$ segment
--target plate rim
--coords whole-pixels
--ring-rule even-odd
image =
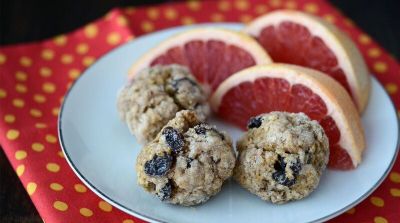
[[[59,142],[62,151],[65,156],[67,162],[77,177],[94,193],[101,198],[127,214],[149,222],[165,223],[165,221],[148,216],[131,209],[120,203],[115,201],[100,190],[82,174],[73,162],[64,143],[63,135],[61,125],[62,127],[62,118],[65,105],[68,100],[70,93],[85,74],[97,64],[110,55],[115,53],[122,48],[136,40],[146,38],[149,36],[158,35],[161,33],[176,29],[182,28],[184,26],[177,26],[160,30],[140,36],[131,41],[122,44],[114,48],[102,55],[90,66],[83,70],[80,76],[73,82],[71,86],[64,95],[64,99],[61,105],[57,121],[57,130]],[[313,222],[322,222],[333,218],[343,213],[347,210],[355,206],[364,200],[378,188],[386,178],[393,167],[399,153],[400,147],[400,122],[399,118],[396,118],[397,134],[397,139],[395,152],[390,163],[384,173],[376,183],[365,193],[348,205],[328,215],[312,221]],[[243,25],[242,23],[228,22],[221,23],[202,23],[190,25],[184,27],[192,28],[204,26],[222,26]],[[391,110],[396,113],[396,107],[388,92],[384,91],[385,95],[389,99],[391,106]],[[370,77],[376,81],[380,87],[383,87],[376,77],[370,73]]]

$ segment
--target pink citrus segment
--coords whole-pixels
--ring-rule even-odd
[[[183,32],[169,38],[162,42],[139,59],[131,68],[129,74],[130,78],[144,68],[156,65],[180,64],[188,67],[200,82],[209,86],[211,90],[215,90],[221,82],[235,72],[254,65],[267,64],[272,62],[269,56],[258,42],[249,36],[240,32],[214,28],[198,28]]]
[[[252,67],[235,74],[221,84],[211,99],[212,106],[217,115],[227,121],[245,130],[248,120],[252,117],[264,113],[275,111],[302,112],[320,123],[329,139],[331,152],[328,166],[331,168],[345,170],[355,168],[360,161],[361,153],[365,146],[363,132],[360,122],[360,118],[356,109],[350,98],[343,88],[332,79],[321,73],[316,71],[292,65],[278,64],[272,64],[270,65]]]
[[[343,86],[353,99],[360,112],[364,110],[368,102],[370,87],[370,77],[365,63],[360,53],[354,43],[343,33],[333,25],[315,16],[296,11],[286,10],[277,10],[257,18],[245,27],[244,32],[254,37],[264,48],[275,62],[293,64],[311,68],[323,72],[336,80]]]

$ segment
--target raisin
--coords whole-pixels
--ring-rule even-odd
[[[285,186],[289,187],[295,184],[296,182],[296,178],[291,179],[287,178],[284,171],[277,171],[272,174],[273,179],[278,183]]]
[[[161,201],[163,201],[167,200],[171,198],[173,186],[171,181],[170,180],[163,186],[165,187],[163,187],[158,191],[157,196]]]
[[[190,168],[191,166],[191,162],[195,159],[191,158],[187,158],[187,166],[185,167]]]
[[[165,127],[162,133],[165,136],[166,142],[168,145],[173,151],[173,152],[178,153],[182,151],[184,146],[184,140],[182,134],[180,133],[175,129],[171,127]]]
[[[178,91],[179,87],[180,84],[184,82],[188,82],[189,83],[193,86],[198,86],[196,82],[193,80],[187,77],[183,77],[183,78],[172,80],[172,83],[171,84],[174,90],[177,91]]]
[[[205,135],[207,130],[204,125],[205,124],[198,124],[200,125],[196,125],[194,128],[194,129],[196,133],[197,134],[201,135]]]
[[[247,129],[257,128],[261,126],[262,122],[262,117],[254,117],[250,118],[250,119],[247,126],[249,128]]]
[[[159,156],[155,155],[151,160],[147,161],[146,162],[144,165],[144,171],[147,175],[152,176],[164,176],[170,169],[172,165],[173,159],[173,157],[168,154],[164,153],[164,155],[163,156]]]
[[[282,156],[278,155],[278,159],[274,164],[274,169],[278,171],[285,171],[286,165],[285,161],[284,163],[284,158]]]
[[[301,164],[299,159],[297,159],[296,163],[293,163],[290,167],[291,170],[293,171],[294,175],[298,175],[300,172],[302,168]]]

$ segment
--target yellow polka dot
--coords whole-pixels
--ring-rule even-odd
[[[59,157],[64,158],[65,158],[64,155],[65,154],[61,151],[58,151],[57,154]]]
[[[41,67],[39,71],[40,75],[43,77],[50,77],[52,74],[52,70],[50,68],[46,67]]]
[[[131,6],[129,8],[128,6],[125,10],[125,12],[129,15],[131,15],[135,13],[136,12],[136,8]]]
[[[331,23],[334,23],[336,21],[336,17],[335,19],[334,15],[330,14],[327,14],[322,17],[327,21]]]
[[[129,219],[125,219],[125,221],[124,219],[122,223],[135,223],[133,220]]]
[[[50,189],[54,190],[55,191],[59,191],[63,190],[64,187],[60,184],[58,183],[51,183],[50,185]]]
[[[14,129],[11,129],[7,131],[6,135],[7,139],[11,140],[15,140],[19,137],[20,133],[18,130]]]
[[[45,82],[44,84],[43,82],[42,89],[45,93],[54,93],[56,89],[56,87],[54,83],[49,82]]]
[[[222,14],[218,13],[215,13],[211,15],[211,21],[216,22],[220,22],[224,20],[224,16]]]
[[[40,94],[35,94],[33,97],[34,101],[38,103],[43,103],[47,101],[45,100],[47,100],[45,96]]]
[[[73,82],[69,82],[67,85],[67,89],[69,89],[72,85]]]
[[[352,208],[347,211],[345,212],[348,214],[354,214],[355,212],[355,208]]]
[[[62,104],[64,100],[64,99],[63,95],[61,98],[60,96],[59,102],[60,100],[60,104]]]
[[[53,173],[59,172],[60,168],[60,166],[58,164],[54,163],[49,163],[46,165],[46,169],[50,172],[54,172]]]
[[[294,1],[287,1],[285,4],[285,8],[290,9],[296,9],[297,7],[297,3]]]
[[[74,59],[72,55],[68,54],[64,54],[63,56],[62,54],[61,61],[63,64],[68,64],[72,63]]]
[[[57,142],[57,138],[53,135],[51,134],[47,134],[45,137],[46,141],[50,143],[54,143],[53,144]]]
[[[159,10],[156,8],[151,7],[151,9],[150,7],[147,11],[147,15],[150,19],[155,20],[159,18]]]
[[[77,53],[82,55],[87,53],[89,49],[89,46],[85,43],[81,43],[77,45],[76,50]]]
[[[37,184],[33,182],[29,182],[27,185],[27,189],[26,187],[28,193],[30,196],[33,195],[36,190],[37,186]]]
[[[317,5],[313,3],[307,3],[306,5],[305,3],[304,9],[306,12],[313,13],[317,13],[318,11],[319,10]]]
[[[376,216],[374,219],[374,223],[388,223],[388,222],[385,218],[380,216]]]
[[[229,11],[231,8],[231,3],[229,1],[223,0],[225,1],[220,1],[218,4],[218,9],[222,11]]]
[[[95,58],[93,57],[87,56],[83,58],[82,63],[84,66],[90,66],[95,60]]]
[[[84,185],[80,184],[75,184],[74,187],[75,191],[80,193],[84,193],[88,190],[87,189]]]
[[[280,0],[270,0],[270,2],[271,6],[276,7],[280,7],[282,5],[282,1]]]
[[[370,49],[369,49],[367,53],[368,53],[368,56],[372,58],[376,58],[380,56],[381,55],[381,51],[377,48],[372,48]]]
[[[11,114],[8,114],[4,116],[4,121],[7,123],[14,123],[16,119],[16,117],[15,116]]]
[[[69,76],[71,79],[75,79],[79,77],[80,73],[81,73],[80,70],[76,69],[71,69],[69,72]]]
[[[379,207],[383,207],[384,205],[384,201],[383,199],[379,197],[374,196],[370,198],[371,203],[375,206]]]
[[[248,9],[249,8],[249,4],[247,0],[236,0],[234,4],[235,8],[239,10],[242,10],[243,11]]]
[[[16,169],[16,172],[18,176],[22,176],[25,171],[25,165],[21,164],[22,165],[18,165]]]
[[[26,158],[27,156],[27,152],[23,150],[17,150],[15,153],[15,158],[18,160],[22,160]]]
[[[390,191],[391,195],[394,197],[400,197],[400,189],[395,188],[391,188]]]
[[[344,24],[349,27],[353,27],[354,26],[354,22],[350,19],[349,18],[345,18],[344,20]]]
[[[33,117],[37,118],[42,117],[42,112],[40,110],[36,109],[30,109],[30,115]]]
[[[365,45],[370,43],[371,42],[371,38],[367,35],[365,34],[361,34],[358,38],[358,39],[360,43]]]
[[[396,183],[400,183],[400,174],[397,172],[393,171],[390,175],[389,177],[391,181]]]
[[[241,15],[239,19],[242,23],[248,23],[252,20],[252,16],[248,14],[243,14],[245,15]]]
[[[37,152],[42,152],[45,148],[43,144],[36,142],[31,145],[32,150],[36,151]]]
[[[66,211],[68,209],[68,205],[64,202],[60,201],[56,201],[53,203],[53,207],[58,210],[61,211]]]
[[[67,37],[64,35],[58,35],[60,36],[56,36],[54,39],[54,43],[59,46],[62,46],[66,44],[67,42]]]
[[[106,212],[111,212],[112,210],[112,206],[108,203],[104,201],[100,201],[98,205],[100,209]]]
[[[114,45],[118,44],[121,40],[121,36],[116,32],[114,32],[110,33],[107,37],[107,43],[111,44],[109,45]]]
[[[187,7],[192,10],[195,11],[196,11],[200,10],[201,6],[201,3],[199,1],[195,0],[193,1],[191,1],[187,2]]]
[[[171,8],[167,8],[164,13],[165,18],[169,20],[174,20],[178,17],[178,13],[175,9]]]
[[[141,23],[141,27],[144,32],[150,32],[154,30],[154,26],[152,22],[148,21],[144,21]]]
[[[97,26],[93,24],[91,24],[87,25],[84,29],[84,32],[87,37],[89,38],[93,38],[98,34],[98,30]]]
[[[19,93],[26,93],[28,91],[27,87],[23,84],[21,84],[19,83],[15,85],[15,90]]]
[[[13,101],[12,102],[15,107],[20,108],[24,107],[25,103],[23,99],[13,99]]]
[[[255,7],[255,12],[258,14],[263,14],[267,12],[268,11],[268,7],[265,5],[260,5],[262,4],[258,5]]]
[[[0,64],[4,64],[6,62],[7,58],[4,54],[0,54]]]
[[[89,217],[93,215],[93,213],[90,209],[86,208],[81,208],[80,210],[80,214],[86,217]]]
[[[379,61],[375,63],[374,63],[373,67],[374,71],[376,71],[378,73],[384,73],[386,72],[388,68],[386,63],[384,62]]]
[[[23,67],[28,67],[32,65],[32,59],[28,57],[24,56],[20,58],[20,65],[25,66]]]
[[[54,52],[50,49],[44,49],[41,53],[41,57],[45,60],[50,60],[54,58]]]
[[[117,19],[117,24],[121,26],[123,26],[123,27],[128,25],[128,20],[123,16],[119,16]]]
[[[59,112],[59,108],[57,107],[52,109],[52,113],[54,116],[58,116]]]
[[[182,16],[181,23],[185,25],[189,25],[195,23],[195,19],[191,17],[187,16],[184,16],[183,18]]]
[[[44,123],[36,123],[35,126],[36,128],[41,129],[47,128],[47,125]]]
[[[26,81],[28,77],[27,75],[28,74],[22,71],[17,71],[15,74],[15,76],[16,80],[21,81]]]
[[[388,93],[391,94],[395,94],[398,90],[398,86],[396,84],[392,83],[387,83],[385,87]]]
[[[7,92],[3,89],[0,88],[0,98],[5,98],[7,96]]]

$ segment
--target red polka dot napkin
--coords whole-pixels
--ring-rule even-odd
[[[57,115],[65,93],[72,83],[86,67],[90,66],[96,59],[113,48],[139,35],[170,27],[205,22],[247,22],[257,16],[276,9],[286,8],[300,10],[315,14],[338,26],[354,40],[363,54],[370,70],[386,88],[398,108],[400,108],[400,93],[398,89],[400,82],[400,65],[366,34],[356,27],[354,23],[323,0],[238,0],[224,1],[194,1],[144,7],[113,10],[104,17],[76,31],[40,42],[10,46],[0,48],[0,142],[7,156],[45,222],[117,222],[130,223],[143,221],[120,211],[98,197],[86,188],[73,173],[63,157],[57,138]],[[389,176],[373,194],[360,204],[330,222],[400,222],[400,161],[397,161]]]

